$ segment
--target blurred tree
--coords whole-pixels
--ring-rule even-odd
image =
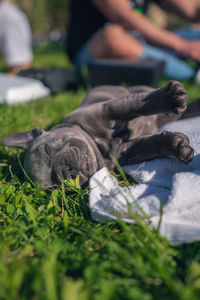
[[[66,29],[66,25],[68,17],[69,0],[58,0],[60,1],[54,0],[47,0],[46,3],[47,10],[50,18],[51,25],[54,30],[55,26],[57,28],[62,28]]]
[[[69,13],[68,15],[69,9],[69,4],[70,0],[11,0],[16,2],[19,7],[25,12],[30,22],[34,38],[41,37],[54,30],[58,30],[63,34],[66,30],[68,21]],[[185,23],[178,18],[164,12],[156,5],[152,5],[149,14],[150,18],[156,22],[154,23],[159,23],[159,26],[166,27],[169,29],[177,28],[178,27],[182,27]]]
[[[43,1],[37,0],[13,0],[26,14],[29,20],[32,30],[34,36],[42,36],[48,33],[52,30],[56,29],[62,31],[60,32],[65,32],[68,20],[68,12],[69,0],[41,0]]]

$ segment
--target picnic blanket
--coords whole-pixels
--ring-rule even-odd
[[[103,168],[94,174],[90,180],[90,187],[89,204],[91,215],[94,220],[104,222],[120,218],[129,223],[134,223],[134,212],[144,217],[145,213],[153,225],[159,229],[160,234],[168,239],[171,244],[178,243],[187,243],[200,240],[200,117],[196,117],[190,119],[173,122],[166,125],[161,130],[168,130],[174,132],[180,132],[185,134],[189,137],[191,145],[195,151],[193,160],[187,165],[179,161],[173,157],[157,159],[142,163],[122,167],[124,171],[132,177],[137,184],[127,187],[120,187],[115,177],[111,175],[107,169]]]

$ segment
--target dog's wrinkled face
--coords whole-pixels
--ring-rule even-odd
[[[20,138],[15,134],[9,136],[3,140],[4,145],[13,146],[17,146],[26,149],[25,159],[24,164],[25,170],[30,177],[44,186],[59,184],[64,180],[68,178],[75,178],[79,173],[80,180],[80,184],[86,183],[88,179],[98,168],[96,156],[93,149],[84,136],[75,131],[71,128],[60,128],[54,131],[45,132],[40,130],[38,133],[33,131],[20,134]]]

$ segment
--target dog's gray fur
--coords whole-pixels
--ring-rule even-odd
[[[48,132],[41,129],[34,129],[28,132],[11,134],[3,139],[3,144],[9,146],[15,146],[20,147],[26,150],[24,166],[27,173],[34,180],[45,186],[61,183],[63,179],[76,177],[79,173],[81,184],[86,183],[91,175],[104,166],[113,168],[113,163],[111,158],[111,154],[118,160],[120,164],[130,164],[164,156],[173,155],[183,162],[188,163],[193,157],[193,150],[189,144],[189,139],[184,135],[179,133],[163,132],[160,134],[156,134],[159,127],[164,124],[180,118],[181,116],[185,118],[198,114],[200,110],[199,100],[188,106],[186,111],[186,102],[187,94],[182,84],[176,81],[170,81],[167,85],[158,90],[144,86],[138,86],[130,88],[111,86],[103,86],[92,89],[86,96],[79,108],[68,115],[61,124],[54,127]]]

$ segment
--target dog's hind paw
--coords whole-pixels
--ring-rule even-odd
[[[168,139],[166,140],[165,140],[168,150],[174,155],[181,161],[186,164],[190,162],[193,158],[194,154],[194,150],[193,149],[190,145],[190,142],[188,137],[181,133],[175,132],[174,133],[166,131],[164,131],[160,134],[166,137]]]

